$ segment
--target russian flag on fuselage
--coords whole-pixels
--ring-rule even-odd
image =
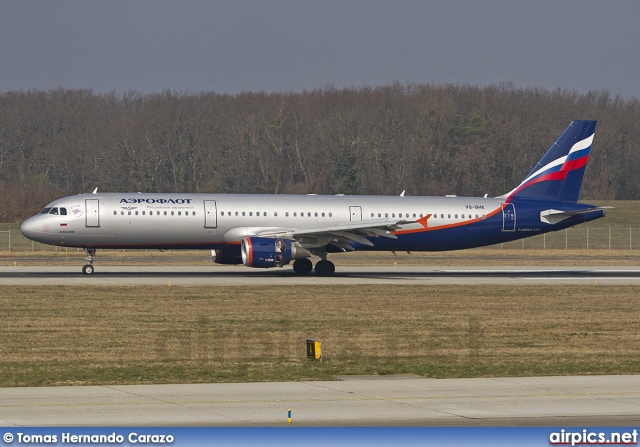
[[[507,201],[517,198],[525,198],[555,200],[571,202],[576,202],[578,198],[595,131],[596,121],[581,120],[572,122],[537,164],[516,188],[506,195]]]

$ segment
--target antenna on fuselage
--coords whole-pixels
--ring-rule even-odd
[[[401,194],[400,193],[400,197],[404,197],[405,191],[407,190],[403,190]]]
[[[97,186],[93,191],[92,194],[97,194],[98,188]]]

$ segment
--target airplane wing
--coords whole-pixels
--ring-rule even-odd
[[[295,240],[306,248],[315,248],[327,245],[332,245],[346,251],[354,250],[349,243],[354,242],[364,245],[373,247],[374,243],[367,239],[367,237],[385,237],[393,239],[398,239],[393,232],[400,229],[402,225],[419,223],[425,226],[427,217],[416,220],[395,220],[383,219],[363,221],[357,221],[333,226],[301,229],[271,230],[260,233],[256,236],[265,237],[281,237]]]

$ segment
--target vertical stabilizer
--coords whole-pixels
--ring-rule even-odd
[[[515,198],[524,198],[554,200],[570,202],[577,202],[596,127],[596,121],[586,120],[576,120],[571,123],[536,165],[516,188],[504,196],[509,201]]]

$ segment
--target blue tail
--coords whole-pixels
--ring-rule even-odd
[[[581,187],[584,174],[595,132],[596,121],[586,120],[576,120],[571,123],[536,165],[516,188],[504,196],[507,202],[515,198],[543,199],[570,202],[577,202]]]

